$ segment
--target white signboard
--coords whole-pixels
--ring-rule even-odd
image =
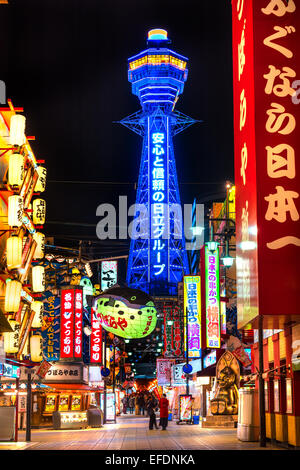
[[[58,383],[64,382],[68,383],[73,382],[88,382],[88,371],[87,366],[66,364],[67,365],[57,363],[50,368],[45,377],[44,382],[49,383],[49,382]]]
[[[117,283],[117,261],[102,261],[101,264],[101,290],[103,291],[111,287]]]

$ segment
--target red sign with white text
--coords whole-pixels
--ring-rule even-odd
[[[299,196],[300,178],[300,162],[298,156],[296,122],[300,120],[298,95],[300,87],[299,53],[300,17],[300,6],[293,1],[273,0],[232,0],[233,36],[234,117],[235,155],[237,270],[238,326],[242,327],[254,320],[258,314],[269,317],[269,328],[282,326],[282,322],[299,314],[299,296],[298,267],[300,259],[300,200]]]
[[[83,342],[82,331],[83,309],[83,289],[77,286],[76,288],[66,288],[61,290],[61,324],[60,347],[60,358],[64,359],[71,358],[75,358],[80,359],[82,356],[82,346]]]
[[[82,329],[83,321],[83,291],[75,288],[75,314],[74,337],[74,358],[82,358],[83,338],[83,333]]]
[[[75,294],[74,289],[61,289],[61,321],[60,344],[60,358],[73,358],[73,346],[74,324],[74,298]]]
[[[92,332],[90,338],[90,362],[93,363],[101,363],[102,361],[102,327],[99,320],[96,315],[93,308],[92,307],[91,320],[91,328]]]

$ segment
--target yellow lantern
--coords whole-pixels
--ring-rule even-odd
[[[4,341],[4,347],[5,353],[12,354],[17,353],[19,349],[19,341],[20,323],[15,321],[16,320],[8,320],[13,330],[12,332],[5,332],[3,333]]]
[[[17,236],[18,235],[13,235],[7,239],[6,247],[7,265],[8,269],[10,270],[20,268],[22,264],[22,248],[23,244],[22,243],[23,239],[22,238]]]
[[[6,282],[5,303],[5,311],[11,313],[18,312],[20,304],[21,296],[22,285],[21,282],[14,280],[9,280]]]
[[[37,192],[43,192],[45,191],[46,183],[47,168],[40,166],[37,169],[38,175],[38,179],[36,183],[34,191]]]
[[[37,266],[32,267],[32,286],[33,292],[43,292],[45,289],[45,271],[43,266],[41,266],[37,265]]]
[[[42,327],[43,317],[43,302],[39,301],[33,301],[31,304],[31,308],[35,313],[32,324],[31,326],[34,328],[40,328]]]
[[[39,232],[35,232],[33,235],[33,238],[36,242],[37,243],[33,258],[34,259],[40,259],[44,257],[45,238],[45,236],[43,233]]]
[[[43,360],[42,349],[43,342],[42,337],[41,335],[32,335],[30,338],[30,350],[31,360],[34,362],[40,362]]]
[[[8,176],[8,183],[11,187],[15,187],[19,188],[22,184],[24,179],[24,159],[23,155],[16,153],[10,155],[9,159]]]
[[[25,126],[26,120],[25,116],[21,115],[14,115],[11,117],[10,124],[10,141],[11,145],[16,146],[14,145],[21,146],[26,142],[25,135]]]
[[[45,223],[46,205],[46,201],[38,198],[33,201],[33,223],[36,225],[42,225]]]
[[[13,195],[8,197],[8,225],[14,227],[19,227],[22,225],[23,211],[24,210],[23,203],[23,199],[21,196],[17,195]]]

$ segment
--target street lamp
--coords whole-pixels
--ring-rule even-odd
[[[207,244],[208,250],[213,252],[213,251],[217,250],[219,243],[213,240],[211,240],[207,242]]]

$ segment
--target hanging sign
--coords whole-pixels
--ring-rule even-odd
[[[43,295],[43,323],[42,327],[43,347],[43,356],[46,361],[58,361],[60,356],[60,297],[54,296],[51,291],[46,291]]]
[[[176,363],[174,359],[157,359],[156,366],[156,368],[157,384],[161,386],[166,385],[170,385],[171,383],[171,366]]]
[[[91,314],[91,328],[92,332],[90,336],[90,362],[93,363],[101,363],[102,361],[102,329],[101,324],[93,308],[92,307]]]
[[[219,290],[220,286],[219,273],[219,248],[213,251],[209,250],[207,246],[205,246],[205,273],[206,307],[206,344],[208,348],[220,348],[220,295]]]
[[[82,358],[82,320],[83,298],[82,287],[77,286],[73,288],[61,288],[61,326],[60,349],[60,359],[75,358]]]
[[[189,358],[197,358],[201,357],[201,280],[200,276],[184,276],[184,317],[185,351],[186,353],[186,320],[188,323],[188,354]]]
[[[293,316],[299,313],[299,287],[297,282],[300,257],[300,206],[299,189],[300,185],[299,140],[298,130],[300,115],[299,85],[300,67],[298,55],[300,28],[299,2],[292,0],[286,1],[282,0],[248,1],[232,0],[232,9],[234,112],[236,211],[237,282],[238,294],[239,328],[251,323],[260,315],[268,316],[268,325],[275,327],[279,315]],[[279,267],[274,276],[274,266]]]
[[[104,291],[117,283],[118,266],[118,262],[116,261],[102,261],[101,264],[101,290]]]

